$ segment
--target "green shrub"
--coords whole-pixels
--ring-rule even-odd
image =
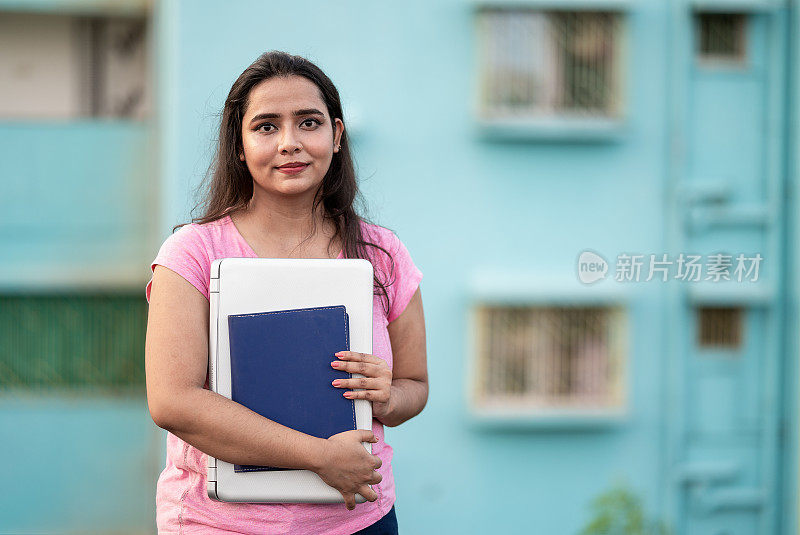
[[[592,502],[593,516],[585,527],[580,531],[578,535],[671,535],[672,531],[662,520],[646,519],[640,498],[624,483],[618,483],[612,488],[597,496]]]

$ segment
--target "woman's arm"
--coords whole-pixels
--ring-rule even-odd
[[[344,432],[326,440],[307,435],[270,420],[223,396],[203,388],[207,374],[209,305],[204,296],[180,275],[158,264],[154,271],[149,310],[145,352],[146,383],[148,406],[154,422],[207,454],[231,463],[306,469],[315,471],[329,484],[344,493],[349,509],[352,501],[352,492],[358,492],[372,502],[378,495],[365,484],[380,482],[380,475],[372,470],[380,465],[380,459],[368,453],[360,442],[375,439],[371,432],[362,430]]]
[[[378,419],[386,426],[396,426],[419,414],[426,405],[428,396],[428,381],[425,322],[420,288],[418,287],[402,314],[388,325],[388,331],[392,348],[393,359],[392,380],[388,405],[378,411],[384,413]]]
[[[393,355],[393,369],[389,369],[388,364],[381,358],[373,355],[349,351],[336,352],[339,361],[333,361],[332,366],[342,371],[361,374],[364,378],[339,379],[332,382],[333,386],[345,390],[344,395],[350,399],[366,399],[372,402],[372,416],[387,426],[396,426],[420,413],[427,402],[428,390],[425,329],[420,289],[419,287],[401,315],[388,325],[388,329]]]

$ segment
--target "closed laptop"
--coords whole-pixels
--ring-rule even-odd
[[[335,360],[334,353],[343,349],[372,354],[373,266],[365,259],[298,259],[226,258],[213,261],[210,281],[209,384],[213,391],[243,404],[271,419],[300,418],[288,427],[311,426],[301,430],[317,437],[345,426],[344,415],[348,415],[347,429],[372,429],[371,404],[366,400],[348,400],[341,395],[342,391],[331,386],[332,375],[345,373],[318,364]],[[341,494],[312,471],[236,465],[208,456],[208,496],[214,500],[241,502],[321,503],[344,502]],[[288,403],[280,394],[256,396],[259,383],[268,391],[271,380],[274,387],[297,390]],[[301,413],[333,403],[328,417],[304,419]],[[277,377],[293,375],[294,384],[281,384]],[[356,494],[356,501],[365,502],[364,498]],[[300,335],[310,329],[308,337]],[[371,452],[370,443],[363,444]]]

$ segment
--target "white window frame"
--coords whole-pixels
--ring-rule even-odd
[[[470,295],[466,311],[466,329],[467,367],[464,384],[469,422],[480,427],[539,427],[572,428],[616,426],[627,422],[629,417],[629,364],[630,360],[629,319],[630,297],[627,290],[616,285],[590,288],[559,280],[551,280],[541,276],[482,270],[472,275],[470,283]],[[544,405],[527,400],[489,399],[482,395],[479,376],[483,364],[480,353],[481,341],[480,308],[496,306],[559,308],[604,308],[610,313],[610,326],[613,330],[608,362],[609,376],[606,403],[599,405],[569,403]]]
[[[620,139],[625,134],[627,91],[626,72],[628,30],[626,16],[629,2],[606,0],[565,0],[558,2],[538,0],[484,0],[475,4],[476,36],[476,81],[473,99],[476,132],[479,138],[491,140],[500,139],[594,141],[612,141]],[[485,106],[484,84],[486,79],[484,42],[478,26],[482,12],[496,9],[509,9],[538,12],[561,11],[599,11],[608,12],[618,17],[618,30],[615,36],[614,77],[615,92],[613,113],[606,115],[572,114],[568,113],[503,115],[491,113]]]

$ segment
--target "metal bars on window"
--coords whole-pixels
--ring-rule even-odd
[[[151,86],[150,33],[148,17],[136,15],[118,17],[69,15],[52,13],[0,11],[0,115],[0,119],[45,119],[116,118],[128,120],[145,120],[150,114]]]
[[[714,348],[737,349],[741,347],[743,335],[743,322],[744,310],[740,307],[701,307],[697,309],[698,327],[698,344],[704,348]]]
[[[147,29],[146,20],[139,18],[107,18],[93,17],[75,20],[75,38],[79,48],[79,64],[82,69],[82,79],[85,86],[83,108],[86,115],[97,117],[109,117],[143,119],[149,114],[148,89],[148,70]]]
[[[700,60],[707,62],[725,62],[742,63],[745,59],[745,42],[747,15],[740,13],[700,13],[696,13],[697,43],[697,55]]]
[[[539,116],[617,117],[620,112],[620,42],[621,17],[620,13],[589,11],[542,11],[526,9],[487,9],[478,12],[481,89],[480,101],[481,113],[488,118]]]
[[[140,295],[112,295],[0,296],[0,389],[51,389],[92,388],[102,390],[129,390],[133,388],[144,388],[144,343],[147,319],[147,303]]]
[[[623,311],[614,307],[548,307],[480,306],[475,310],[477,322],[477,350],[476,399],[481,406],[500,406],[537,408],[607,408],[620,406],[622,402],[623,350]]]

